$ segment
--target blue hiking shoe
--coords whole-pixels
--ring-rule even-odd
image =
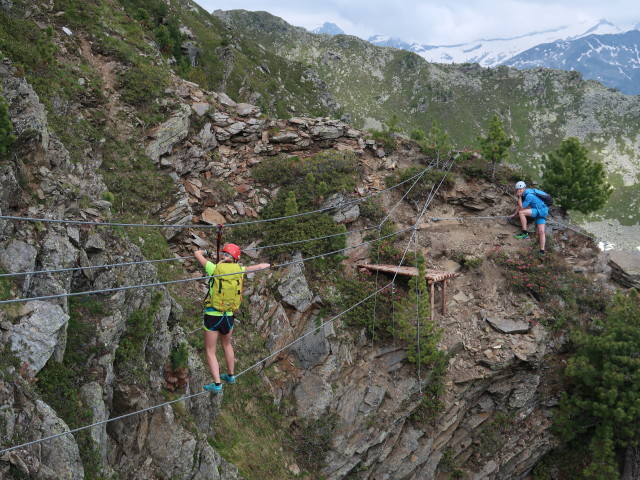
[[[222,374],[221,376],[221,380],[229,384],[234,384],[236,383],[236,379],[234,375],[226,374]]]
[[[529,237],[529,236],[528,232],[522,232],[519,234],[515,235],[515,238],[522,239],[528,239]]]
[[[222,393],[223,389],[222,385],[216,385],[215,382],[211,383],[203,386],[204,390],[210,391],[214,393]]]

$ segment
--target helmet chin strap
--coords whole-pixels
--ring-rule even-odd
[[[218,224],[217,233],[217,254],[216,263],[220,263],[220,248],[222,236],[223,226],[222,224]]]

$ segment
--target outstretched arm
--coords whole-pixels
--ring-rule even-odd
[[[202,250],[198,250],[194,252],[194,255],[201,265],[204,268],[209,260],[204,256],[206,251]]]
[[[261,264],[250,266],[245,267],[245,272],[250,272],[260,270],[264,270],[270,268],[271,264],[269,263],[261,263]]]

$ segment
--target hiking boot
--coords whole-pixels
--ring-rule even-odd
[[[236,379],[234,375],[226,374],[222,374],[221,376],[221,380],[229,384],[234,384],[236,383]]]
[[[545,255],[545,250],[540,249],[542,250],[539,251],[539,255]]]
[[[522,232],[519,234],[515,235],[515,238],[522,239],[528,239],[529,237],[529,236],[528,232]]]
[[[222,393],[223,389],[222,385],[217,385],[213,382],[203,387],[205,390],[210,391],[214,393]]]

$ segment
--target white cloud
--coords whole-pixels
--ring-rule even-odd
[[[453,2],[414,0],[327,0],[311,2],[302,2],[294,0],[281,0],[268,2],[251,0],[235,0],[231,3],[217,0],[196,0],[200,5],[209,11],[216,9],[243,9],[253,11],[264,10],[284,19],[290,24],[312,29],[326,22],[333,22],[348,34],[360,36],[365,39],[374,34],[396,37],[406,41],[437,45],[465,43],[480,39],[509,38],[535,31],[548,30],[585,21],[596,23],[601,19],[606,19],[624,29],[629,29],[640,22],[640,10],[637,6],[637,0],[583,0],[579,2],[572,0],[461,0]]]

